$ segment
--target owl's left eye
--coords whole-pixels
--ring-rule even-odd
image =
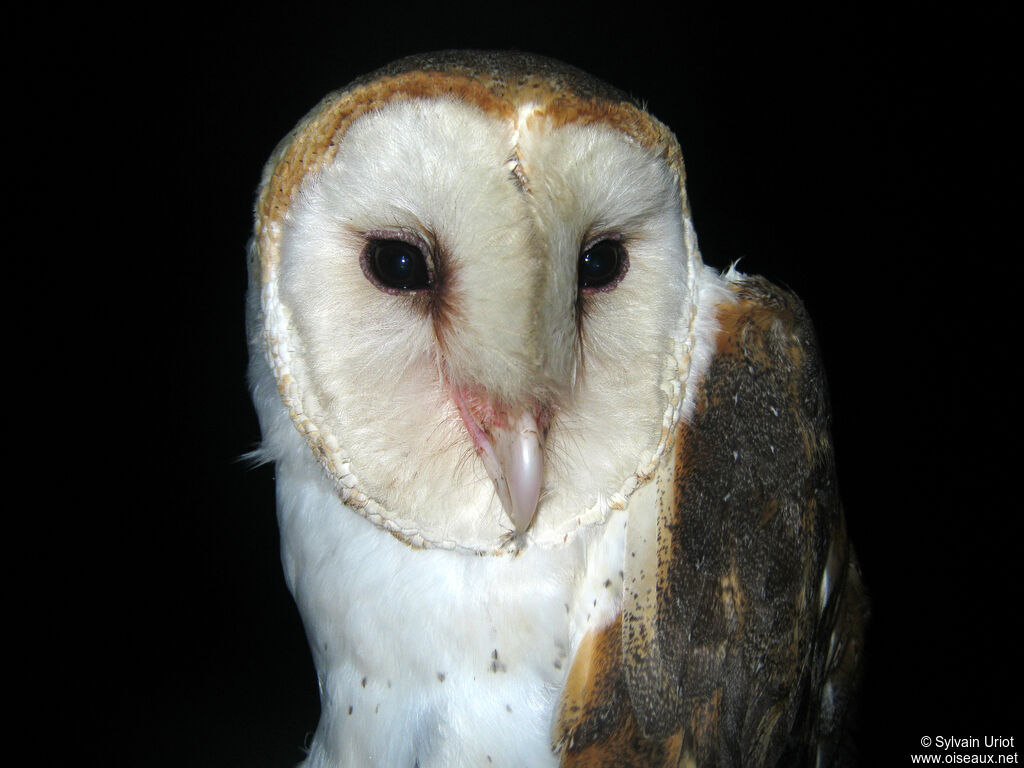
[[[626,250],[620,241],[613,239],[603,239],[589,246],[580,254],[578,266],[578,282],[581,289],[608,290],[614,287],[625,272],[628,262]]]
[[[364,252],[362,263],[364,272],[369,279],[384,290],[411,291],[426,288],[430,285],[430,275],[424,255],[420,248],[406,241],[397,239],[374,239],[369,241]]]

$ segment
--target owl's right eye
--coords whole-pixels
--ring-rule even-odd
[[[431,277],[422,249],[406,241],[397,239],[373,239],[368,242],[362,258],[362,268],[368,279],[384,291],[413,291],[430,287]]]

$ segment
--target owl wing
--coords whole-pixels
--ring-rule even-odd
[[[718,307],[719,328],[713,357],[698,388],[693,418],[677,426],[670,460],[658,470],[656,511],[631,513],[627,543],[623,611],[613,624],[585,638],[574,660],[556,724],[556,742],[564,766],[763,766],[812,764],[829,765],[841,756],[847,702],[857,682],[867,603],[846,531],[836,485],[826,387],[812,326],[798,298],[759,278],[742,278],[730,284],[735,299]]]

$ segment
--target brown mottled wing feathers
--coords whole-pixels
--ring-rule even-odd
[[[673,456],[659,471],[656,529],[630,538],[626,559],[626,590],[621,621],[599,634],[621,633],[621,655],[609,653],[610,636],[591,640],[585,665],[578,656],[570,676],[587,677],[584,668],[602,667],[604,699],[577,679],[574,690],[588,690],[590,697],[565,697],[561,721],[564,765],[733,766],[814,765],[820,748],[828,766],[838,756],[848,699],[857,677],[866,603],[848,543],[836,486],[826,390],[811,323],[798,299],[759,278],[744,278],[732,285],[736,300],[720,306],[716,353],[699,387],[694,417],[677,428]],[[826,566],[829,571],[828,588],[821,589]]]

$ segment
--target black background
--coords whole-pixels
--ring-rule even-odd
[[[58,108],[101,132],[90,174],[115,166],[115,190],[85,204],[97,227],[119,217],[124,238],[110,242],[102,262],[119,286],[83,314],[84,325],[112,332],[94,357],[106,432],[125,474],[113,498],[104,493],[103,525],[89,529],[85,572],[97,577],[102,596],[88,595],[81,628],[104,648],[95,658],[97,754],[109,763],[145,766],[283,766],[296,763],[318,717],[316,684],[301,625],[280,571],[271,468],[251,469],[238,460],[260,437],[245,385],[245,248],[260,169],[277,141],[327,92],[401,55],[444,48],[517,48],[563,59],[638,96],[677,133],[686,159],[689,195],[705,261],[721,269],[733,262],[798,291],[816,322],[830,381],[841,489],[873,604],[859,742],[864,765],[907,764],[922,735],[1022,737],[1020,642],[1021,579],[1017,478],[1020,376],[1014,369],[1020,275],[1019,210],[1011,195],[1020,172],[1011,112],[1021,99],[1007,13],[975,6],[968,11],[910,8],[823,10],[632,4],[480,8],[369,3],[359,6],[137,12],[110,46],[80,43],[82,67],[101,62],[89,87]]]

